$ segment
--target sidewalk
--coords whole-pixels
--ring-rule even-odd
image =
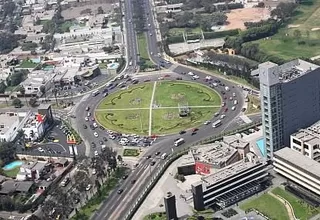
[[[152,190],[142,204],[131,220],[141,220],[145,216],[152,213],[159,212],[165,212],[164,202],[163,199],[167,192],[170,192],[176,196],[177,215],[180,217],[193,214],[192,207],[186,203],[184,199],[180,198],[180,194],[181,195],[185,194],[185,192],[177,186],[177,181],[171,174],[176,174],[176,167],[178,163],[179,159],[170,165],[170,166],[166,171]]]
[[[285,207],[289,216],[289,219],[292,220],[296,220],[297,218],[295,216],[294,211],[290,203],[289,203],[284,199],[274,194],[270,191],[267,193],[282,203]]]

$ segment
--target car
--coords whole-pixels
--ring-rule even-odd
[[[84,110],[89,111],[90,109],[90,107],[86,107],[86,109]]]
[[[103,97],[104,95],[104,97],[108,96],[108,95],[107,91],[106,93],[104,93]]]
[[[220,116],[221,119],[224,119],[225,117],[224,113],[223,115]]]
[[[154,166],[156,162],[157,161],[151,161],[150,164],[150,166]]]
[[[89,118],[87,117],[85,117],[85,121],[89,121]]]
[[[245,112],[246,110],[246,108],[242,108],[242,110],[240,111]]]
[[[107,137],[103,137],[103,141],[106,141],[104,142],[108,141]]]
[[[42,153],[46,151],[42,148],[40,147],[36,148],[38,149],[38,151]]]
[[[197,134],[197,132],[193,131],[191,134],[192,136]]]
[[[221,107],[223,107],[227,104],[225,102],[222,102]]]
[[[85,129],[87,129],[87,125],[84,124],[83,127]]]
[[[145,79],[144,82],[150,82],[152,80],[148,79]]]
[[[193,75],[193,77],[192,75],[193,79],[197,79],[201,78],[197,75]]]
[[[161,154],[162,153],[159,151],[154,154],[157,156]]]
[[[197,128],[194,128],[193,127],[192,132],[196,132],[200,129]]]
[[[93,175],[97,174],[96,173],[96,169],[93,169],[92,172]]]
[[[194,73],[192,72],[188,72],[189,77],[190,76],[194,76]]]
[[[230,100],[234,100],[233,99],[232,95],[231,97],[229,97]]]
[[[210,121],[206,121],[205,120],[204,125],[208,125],[212,122]]]
[[[148,26],[150,27],[151,25],[149,22]]]
[[[146,158],[147,159],[149,159],[153,156],[150,155],[149,154]]]
[[[138,84],[140,82],[138,80],[134,80],[133,79],[132,84]]]
[[[89,111],[87,114],[87,117],[90,117],[91,115],[91,113]]]
[[[93,148],[97,147],[95,146],[97,145],[93,142],[91,142],[92,149]]]
[[[123,189],[120,189],[116,192],[119,194],[121,194],[123,191]]]
[[[104,130],[106,129],[102,126],[100,126],[98,127],[102,130]]]
[[[90,128],[93,130],[95,130],[95,127],[92,125],[90,125]]]
[[[95,121],[95,117],[94,119],[92,116],[91,121]]]
[[[62,180],[61,185],[63,187],[67,186],[70,181],[70,179],[71,178],[67,177],[66,178]]]
[[[163,77],[159,77],[158,80],[163,80],[165,78]]]
[[[219,112],[217,112],[213,115],[216,117],[219,116]]]
[[[182,80],[182,77],[177,77],[176,80]]]
[[[171,75],[168,74],[164,75],[164,77],[171,77],[169,76]]]
[[[226,107],[224,111],[227,112],[228,111],[228,107],[227,109]]]
[[[93,123],[93,125],[96,129],[98,127],[97,123]]]
[[[100,137],[99,136],[97,132],[94,132],[94,136],[96,137]]]
[[[131,184],[135,184],[136,180],[134,179],[135,180],[131,180]]]
[[[116,136],[114,135],[109,135],[109,138],[112,140],[116,139]]]
[[[92,188],[92,185],[90,184],[88,184],[85,190],[88,191]]]
[[[150,33],[150,36],[152,36],[152,33]]]
[[[99,141],[99,144],[102,145],[104,144],[103,141]]]
[[[94,151],[94,155],[96,156],[100,155],[98,153],[98,151]]]
[[[187,132],[183,130],[178,133],[181,135],[186,133]]]
[[[122,179],[127,179],[128,175],[127,174],[123,176]]]

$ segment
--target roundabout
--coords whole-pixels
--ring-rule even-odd
[[[198,83],[183,81],[156,81],[130,86],[125,89],[116,91],[105,98],[99,103],[95,111],[95,117],[98,123],[108,129],[121,133],[133,133],[143,135],[165,135],[174,133],[201,125],[205,121],[212,119],[215,113],[220,111],[221,103],[221,97],[217,92],[209,87]]]

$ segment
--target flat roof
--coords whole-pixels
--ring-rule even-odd
[[[180,158],[178,166],[179,167],[194,165],[195,165],[195,159],[190,150],[187,155],[184,155]]]
[[[249,161],[241,160],[221,169],[217,172],[211,175],[204,178],[202,178],[202,182],[208,185],[208,186],[213,185],[227,178],[235,175],[241,172],[249,169],[258,164],[259,163]]]
[[[286,147],[284,148],[279,150],[274,153],[274,156],[284,160],[291,164],[295,165],[297,167],[301,168],[302,172],[304,170],[320,178],[320,163],[307,157],[300,153],[288,147]]]
[[[320,121],[317,122],[307,128],[301,129],[297,132],[291,135],[291,137],[292,137],[299,140],[309,144],[313,146],[320,143]]]
[[[6,133],[17,120],[19,121],[19,116],[17,114],[13,113],[0,113],[0,134],[2,133]]]

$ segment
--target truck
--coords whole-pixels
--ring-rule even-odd
[[[230,88],[227,86],[225,86],[225,90],[228,91],[230,91]]]

